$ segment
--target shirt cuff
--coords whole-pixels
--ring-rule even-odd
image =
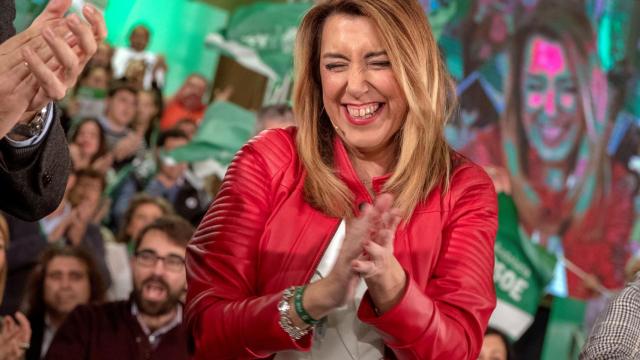
[[[52,123],[53,123],[53,117],[54,113],[53,108],[53,104],[51,101],[46,107],[46,113],[44,117],[44,124],[43,129],[39,135],[30,138],[25,140],[17,141],[5,136],[5,139],[9,145],[15,148],[22,148],[27,147],[41,143],[48,133]]]

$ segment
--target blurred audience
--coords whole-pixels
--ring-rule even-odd
[[[93,118],[84,118],[75,127],[70,138],[69,148],[73,164],[73,168],[77,170],[91,167],[103,173],[107,172],[111,165],[113,160],[111,154],[107,153],[107,146],[105,138],[104,131],[97,120]]]
[[[264,130],[275,128],[285,128],[291,126],[295,126],[295,121],[292,109],[288,104],[279,104],[275,105],[266,106],[260,109],[257,114],[256,129],[256,134]]]
[[[118,170],[128,163],[138,154],[144,150],[144,145],[142,141],[142,137],[130,128],[130,126],[136,116],[137,108],[137,91],[129,86],[118,81],[110,88],[106,104],[106,115],[98,119],[104,131],[108,150],[112,153],[114,160],[113,168]]]
[[[161,130],[167,130],[173,127],[179,121],[183,119],[187,119],[197,124],[202,120],[206,107],[203,98],[207,89],[208,83],[204,76],[197,74],[191,74],[186,80],[174,97],[168,103],[163,114],[160,124]]]
[[[136,117],[133,124],[133,128],[138,134],[142,134],[147,145],[147,147],[155,147],[159,133],[159,127],[160,117],[162,114],[164,106],[161,92],[157,89],[139,91],[137,95],[138,103]]]
[[[173,207],[177,213],[195,225],[199,223],[207,209],[210,199],[208,195],[200,183],[188,170],[188,164],[184,163],[177,163],[163,155],[168,152],[174,149],[187,144],[189,140],[185,133],[177,129],[172,129],[166,131],[161,134],[158,142],[159,149],[158,166],[158,172],[145,188],[145,192],[153,196],[157,196],[165,198]]]
[[[143,193],[139,193],[132,198],[126,211],[117,238],[113,241],[105,244],[107,260],[107,264],[111,273],[112,283],[108,291],[108,299],[113,301],[118,300],[123,300],[129,297],[133,287],[131,275],[130,259],[133,255],[134,240],[138,237],[141,230],[146,226],[155,220],[163,216],[173,214],[173,210],[170,204],[166,200]]]
[[[510,342],[506,335],[502,332],[496,329],[489,327],[485,332],[485,333],[481,350],[478,360],[514,360],[513,353]]]
[[[112,67],[111,63],[114,51],[108,43],[102,42],[98,44],[96,52],[89,62],[87,67],[102,67],[106,69],[111,73],[112,71]]]
[[[176,129],[183,131],[187,136],[188,140],[190,141],[198,130],[199,125],[195,123],[188,119],[181,119],[175,124],[173,128]]]
[[[58,209],[41,221],[42,231],[47,235],[49,242],[57,242],[76,247],[84,247],[94,256],[99,270],[106,284],[110,284],[110,278],[105,258],[104,238],[100,226],[100,221],[104,214],[104,209],[109,207],[109,201],[103,197],[103,192],[106,185],[104,174],[94,169],[88,168],[75,171],[68,184],[69,188],[61,205]]]
[[[22,358],[29,345],[31,334],[31,329],[29,323],[24,315],[19,312],[15,314],[15,320],[10,316],[0,317],[0,360],[18,360]],[[2,298],[6,284],[7,273],[6,250],[9,240],[9,230],[8,225],[4,217],[0,213],[0,302]]]
[[[71,311],[79,304],[97,304],[104,301],[105,290],[102,278],[97,270],[93,257],[84,248],[63,246],[52,246],[45,251],[39,265],[34,271],[30,279],[26,299],[26,311],[32,330],[31,343],[26,355],[26,360],[37,360],[43,358],[57,330]]]
[[[126,301],[111,302],[101,305],[86,305],[77,307],[67,318],[56,334],[45,359],[58,359],[69,358],[70,354],[79,359],[185,359],[189,358],[187,334],[182,324],[183,307],[180,300],[186,286],[185,256],[186,246],[193,233],[193,228],[187,221],[175,216],[161,217],[143,229],[136,241],[134,258],[132,263],[134,290],[130,299]]]
[[[163,88],[167,66],[163,57],[146,49],[150,41],[150,30],[141,24],[132,29],[129,39],[131,46],[126,48],[122,47],[116,48],[112,58],[112,64],[115,78],[128,78],[133,74],[126,71],[133,71],[140,74],[140,83],[143,89],[151,89],[152,87]]]

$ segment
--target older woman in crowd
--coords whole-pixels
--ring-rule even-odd
[[[454,105],[453,90],[425,14],[417,1],[329,0],[320,2],[305,15],[297,36],[294,111],[298,127],[264,132],[244,146],[229,168],[220,192],[200,225],[187,250],[188,289],[186,319],[194,343],[195,358],[356,359],[477,359],[485,329],[496,300],[493,285],[493,245],[497,224],[496,195],[490,178],[479,168],[451,150],[443,138],[443,128]]]

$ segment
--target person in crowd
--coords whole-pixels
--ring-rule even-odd
[[[59,122],[60,112],[52,101],[62,99],[68,89],[74,85],[80,72],[95,52],[96,44],[106,37],[105,24],[101,14],[90,6],[83,7],[83,14],[89,23],[83,21],[76,15],[64,16],[72,0],[52,0],[30,27],[21,33],[15,34],[13,23],[16,14],[14,0],[0,0],[0,188],[3,192],[0,209],[24,220],[33,221],[41,218],[55,209],[61,200],[69,170],[70,158],[66,145],[64,132]],[[63,40],[61,34],[72,34]]]
[[[100,66],[87,66],[80,77],[78,83],[73,92],[73,96],[67,100],[65,111],[67,116],[72,120],[72,124],[78,119],[89,117],[98,117],[104,114],[106,97],[111,79],[110,69]]]
[[[65,200],[58,210],[40,221],[42,230],[46,235],[49,242],[57,242],[76,247],[84,247],[94,256],[99,270],[107,286],[111,283],[109,273],[106,263],[104,240],[100,226],[101,209],[106,206],[102,195],[106,185],[105,175],[101,172],[90,168],[75,171]]]
[[[26,353],[26,360],[38,360],[44,357],[57,330],[71,311],[77,306],[83,304],[98,304],[104,301],[105,290],[103,281],[97,269],[92,255],[84,249],[79,247],[60,246],[54,245],[47,249],[43,254],[39,265],[32,274],[29,282],[26,300],[26,312],[32,329],[32,333],[30,346]]]
[[[286,104],[278,104],[274,105],[266,106],[260,109],[257,114],[256,133],[258,133],[264,130],[278,128],[285,128],[291,126],[295,126],[295,122],[293,112],[290,106]]]
[[[207,89],[208,83],[207,79],[203,76],[198,74],[190,74],[187,78],[182,86],[173,98],[168,102],[166,106],[160,122],[160,126],[161,130],[167,130],[173,127],[180,119],[188,119],[197,124],[202,120],[207,105],[203,102],[203,98]]]
[[[159,125],[160,117],[163,112],[164,104],[163,105],[162,93],[156,89],[144,90],[138,92],[138,100],[137,113],[133,125],[134,130],[139,134],[144,134],[144,138],[149,147],[155,147],[159,133]]]
[[[161,133],[154,148],[153,159],[153,164],[149,165],[140,165],[133,169],[119,187],[119,191],[114,196],[114,202],[111,211],[111,219],[116,229],[121,229],[125,212],[128,207],[131,200],[136,193],[144,191],[151,195],[167,199],[172,205],[177,203],[178,195],[183,186],[188,189],[189,184],[185,185],[186,164],[169,164],[163,165],[163,153],[184,145],[188,142],[187,135],[176,129],[172,129]],[[201,210],[198,206],[197,210]],[[202,215],[202,213],[196,215]]]
[[[122,225],[120,227],[118,235],[113,242],[105,243],[107,264],[109,268],[112,280],[112,284],[108,291],[108,299],[113,301],[118,300],[124,300],[129,297],[133,287],[131,275],[130,259],[133,255],[135,243],[134,239],[136,239],[143,228],[155,220],[161,217],[173,214],[173,210],[170,204],[166,200],[143,193],[139,193],[132,198],[127,209],[124,214]]]
[[[187,300],[185,320],[193,340],[196,360],[214,355],[218,358],[333,359],[476,359],[480,351],[485,330],[496,302],[493,284],[494,243],[497,227],[497,198],[490,178],[482,169],[449,149],[442,130],[453,109],[455,94],[425,14],[418,1],[330,0],[317,3],[303,18],[296,37],[294,111],[298,127],[265,131],[245,145],[232,162],[217,196],[187,248]]]
[[[640,357],[640,344],[638,340],[640,336],[640,276],[636,275],[634,280],[630,283],[618,294],[610,300],[594,325],[580,355],[580,360],[613,359],[635,359]]]
[[[69,148],[73,164],[73,168],[77,170],[88,168],[92,168],[100,171],[104,173],[110,168],[112,161],[112,156],[108,153],[103,129],[95,118],[84,118],[75,127],[70,138]]]
[[[179,299],[186,285],[185,274],[185,256],[186,246],[193,233],[193,229],[189,223],[178,217],[170,216],[159,218],[143,229],[136,240],[135,253],[132,263],[134,290],[130,299],[126,301],[111,302],[101,305],[78,306],[67,318],[56,334],[45,359],[124,359],[188,359],[189,355],[187,334],[182,322],[183,308]]]
[[[96,53],[94,55],[90,60],[87,66],[92,68],[95,67],[100,67],[104,68],[108,70],[109,74],[112,74],[112,69],[111,62],[114,50],[108,43],[104,42],[100,42],[97,47]]]
[[[0,317],[0,360],[18,360],[22,359],[26,350],[30,347],[31,330],[29,322],[25,316],[18,311],[15,315],[15,320],[10,316]],[[2,298],[5,288],[8,268],[6,258],[6,251],[9,241],[9,228],[7,222],[4,217],[0,213],[0,302]]]
[[[176,129],[180,130],[186,134],[189,141],[191,140],[196,133],[198,129],[199,125],[195,123],[188,119],[181,119],[175,124],[173,128]]]
[[[84,73],[79,82],[80,86],[83,86],[88,88],[101,90],[107,92],[109,88],[109,85],[111,82],[112,77],[109,69],[103,66],[94,66],[86,68]]]
[[[120,82],[115,82],[109,90],[106,106],[106,112],[104,117],[99,118],[100,124],[104,131],[108,150],[112,154],[114,162],[113,165],[114,169],[118,170],[133,159],[139,153],[144,150],[144,146],[142,136],[136,132],[130,127],[135,117],[137,109],[137,91],[129,86]]]
[[[506,335],[499,330],[489,327],[485,333],[481,350],[478,360],[514,360],[510,342]]]
[[[157,162],[158,170],[156,174],[146,186],[144,191],[150,195],[164,198],[171,204],[177,213],[195,225],[199,224],[208,206],[210,199],[203,187],[199,186],[193,175],[188,170],[188,164],[184,163],[175,163],[163,155],[168,152],[176,148],[187,144],[189,140],[185,133],[177,129],[171,129],[160,134],[158,145],[159,154]]]
[[[129,39],[130,41],[130,48],[120,47],[115,49],[112,59],[112,65],[115,78],[122,78],[126,77],[127,71],[130,67],[132,63],[136,63],[136,67],[141,66],[141,84],[144,89],[151,89],[152,87],[161,88],[164,86],[164,78],[167,70],[167,66],[164,57],[160,55],[147,50],[148,45],[150,41],[150,31],[145,25],[138,25],[132,29]]]
[[[505,79],[505,111],[497,124],[486,127],[464,151],[472,160],[486,167],[495,182],[496,190],[510,193],[516,205],[523,234],[555,254],[561,255],[586,272],[592,274],[606,289],[616,290],[624,285],[624,267],[629,256],[628,243],[634,217],[635,182],[623,165],[610,159],[606,153],[610,130],[608,115],[616,113],[609,108],[607,79],[599,64],[595,43],[595,34],[585,13],[563,2],[541,0],[537,9],[516,31],[510,49],[510,73]],[[549,289],[555,295],[589,299],[599,295],[581,277],[565,269],[559,260]]]

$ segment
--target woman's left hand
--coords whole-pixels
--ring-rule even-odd
[[[371,297],[379,312],[383,313],[393,307],[399,300],[404,290],[406,283],[406,274],[394,254],[394,242],[396,230],[401,220],[401,212],[396,208],[392,208],[393,196],[386,194],[382,194],[374,201],[373,210],[377,219],[371,229],[371,238],[363,243],[364,254],[352,262],[352,269],[359,273],[361,277],[365,279]]]

